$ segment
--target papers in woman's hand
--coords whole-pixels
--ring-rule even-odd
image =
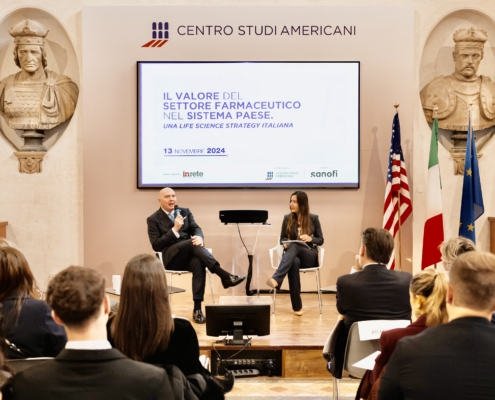
[[[298,243],[302,245],[304,245],[309,248],[310,246],[305,242],[301,240],[285,240],[287,241],[282,241],[282,244],[289,246],[290,245],[293,243]]]

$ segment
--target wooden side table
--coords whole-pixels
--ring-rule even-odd
[[[8,224],[8,222],[0,222],[0,237],[6,238],[6,228]]]
[[[488,219],[490,223],[490,252],[494,254],[495,254],[495,217],[488,217]]]

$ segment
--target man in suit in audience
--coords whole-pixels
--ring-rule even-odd
[[[105,294],[105,280],[101,274],[92,269],[80,267],[69,267],[58,274],[50,283],[47,295],[47,301],[51,307],[54,320],[65,328],[68,340],[64,350],[53,360],[44,361],[15,375],[14,382],[14,393],[17,400],[91,399],[95,400],[120,399],[124,400],[173,399],[181,398],[174,395],[172,386],[168,376],[164,369],[132,360],[123,355],[120,351],[113,349],[107,339],[106,325],[109,312],[109,298]]]
[[[447,294],[447,308],[450,323],[429,328],[418,335],[404,338],[399,341],[382,378],[379,393],[379,399],[384,400],[407,399],[415,400],[444,399],[495,399],[495,380],[492,375],[495,370],[495,327],[490,322],[495,304],[495,255],[482,252],[470,252],[461,255],[453,261],[449,273],[449,286]]]
[[[246,277],[230,274],[221,268],[218,262],[204,246],[204,236],[201,229],[195,221],[190,209],[177,207],[177,199],[174,190],[170,188],[165,188],[160,191],[158,201],[161,207],[153,214],[147,218],[148,232],[150,242],[154,251],[162,253],[163,262],[166,269],[184,271],[189,271],[193,273],[192,286],[194,306],[193,313],[193,320],[197,323],[205,323],[205,318],[201,309],[201,304],[204,298],[206,274],[205,267],[211,272],[219,276],[225,289],[241,283]]]
[[[411,308],[409,300],[409,285],[412,277],[409,273],[386,269],[395,244],[393,238],[389,232],[380,228],[368,228],[362,233],[357,265],[362,269],[354,274],[349,274],[339,277],[337,281],[336,306],[344,321],[344,326],[338,333],[335,352],[335,376],[341,379],[346,344],[350,327],[355,322],[368,320],[387,319],[400,319],[409,320],[411,315]]]

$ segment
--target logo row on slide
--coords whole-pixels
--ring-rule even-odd
[[[299,178],[301,174],[297,171],[288,171],[278,172],[268,171],[266,175],[266,180],[282,179]],[[309,172],[309,178],[338,178],[338,170],[334,170],[332,171],[325,171]],[[181,176],[184,178],[202,178],[206,176],[205,172],[201,171],[183,171]],[[178,174],[165,174],[168,175],[181,175],[177,173]]]

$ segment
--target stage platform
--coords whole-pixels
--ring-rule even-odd
[[[317,294],[302,294],[304,316],[293,315],[288,294],[277,294],[277,301],[275,307],[275,313],[271,317],[271,335],[261,337],[253,337],[251,346],[244,350],[247,359],[248,351],[265,350],[279,350],[282,354],[282,371],[281,376],[285,378],[332,378],[327,371],[325,361],[322,357],[323,346],[330,332],[334,326],[338,315],[335,305],[335,294],[322,294],[323,305],[322,314],[319,313]],[[207,336],[205,325],[195,324],[192,320],[192,302],[190,293],[179,293],[171,296],[173,313],[177,316],[184,317],[191,321],[197,333],[201,352],[211,358],[213,347],[219,350],[239,350],[239,347],[228,347],[221,344],[213,344],[218,338]],[[205,305],[211,304],[211,296],[205,296]],[[215,300],[218,302],[218,295]]]
[[[322,356],[322,350],[325,342],[337,319],[338,314],[335,304],[335,294],[323,293],[322,298],[323,306],[321,315],[319,311],[317,293],[312,294],[302,294],[304,316],[295,316],[291,310],[289,294],[277,294],[277,301],[275,307],[275,314],[271,314],[271,334],[263,337],[253,337],[251,346],[246,348],[238,357],[250,358],[249,352],[256,351],[275,351],[281,355],[281,363],[278,377],[289,378],[330,379],[331,376],[326,369],[326,363]],[[193,302],[191,294],[187,292],[171,295],[172,312],[176,316],[186,318],[190,320],[197,333],[201,353],[212,359],[213,349],[238,352],[241,348],[237,346],[228,347],[214,342],[220,338],[206,336],[206,324],[195,324],[192,319]],[[211,296],[205,295],[203,306],[211,304]],[[111,300],[119,300],[119,296],[110,294]],[[217,304],[220,295],[224,296],[225,292],[214,296]],[[270,296],[266,294],[261,296]]]

